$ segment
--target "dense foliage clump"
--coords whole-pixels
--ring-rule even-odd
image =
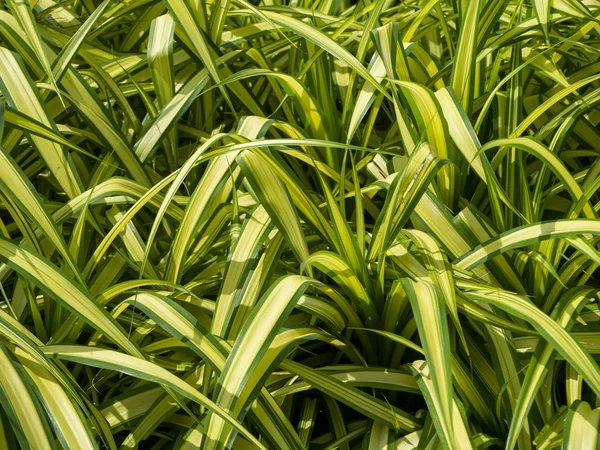
[[[63,449],[396,449],[593,449],[600,440],[600,336],[597,273],[600,243],[600,2],[596,0],[359,0],[258,0],[3,0],[0,13],[0,448]]]

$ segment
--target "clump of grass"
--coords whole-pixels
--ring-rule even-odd
[[[171,0],[3,1],[0,11],[0,448],[357,449],[589,449],[598,446],[600,384],[598,314],[599,175],[600,69],[598,30],[600,4],[592,0],[321,1]]]

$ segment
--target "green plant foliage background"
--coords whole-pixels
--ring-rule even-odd
[[[404,449],[592,449],[600,445],[600,338],[597,269],[600,264],[600,2],[596,0],[103,0],[3,0],[0,13],[0,449]]]

